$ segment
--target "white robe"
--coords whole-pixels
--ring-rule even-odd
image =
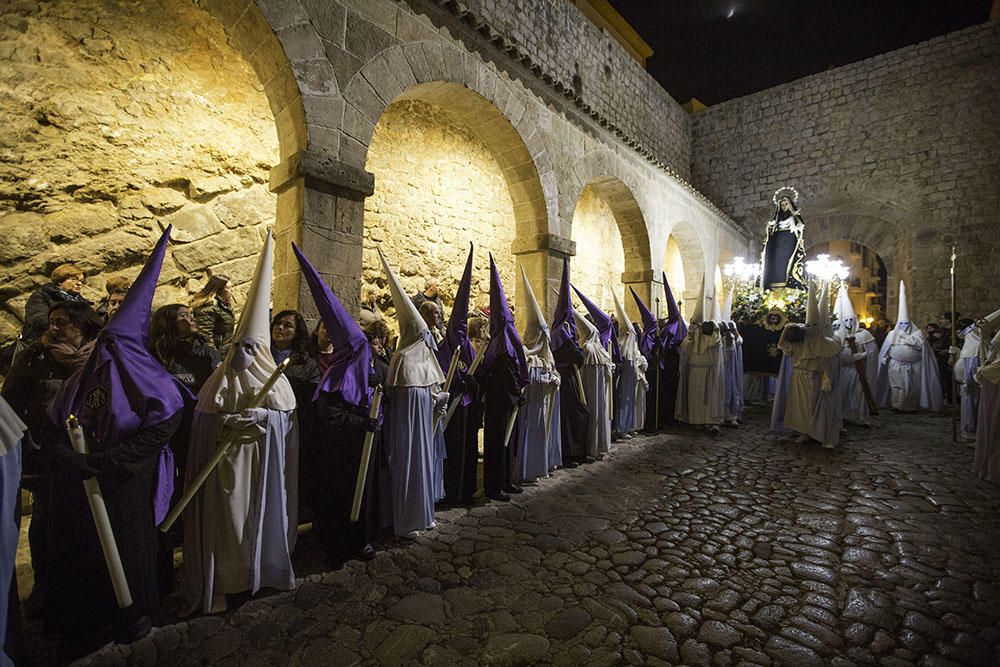
[[[922,331],[911,324],[908,330],[897,328],[890,332],[883,343],[879,357],[879,371],[877,400],[880,406],[889,407],[902,411],[914,411],[920,408],[933,411],[940,411],[942,404],[942,391],[937,363],[932,350]]]
[[[856,424],[866,424],[870,415],[868,405],[865,398],[860,376],[854,362],[853,353],[846,339],[840,355],[841,367],[840,383],[844,420]],[[878,343],[868,331],[861,329],[854,334],[856,350],[866,353],[864,364],[867,382],[874,395],[878,366]]]
[[[293,411],[268,409],[266,426],[240,431],[244,436],[220,463],[184,513],[184,560],[183,569],[184,593],[194,609],[200,608],[205,614],[226,610],[226,594],[247,592],[254,593],[265,587],[291,591],[296,583],[291,561],[297,535],[298,477],[298,430]],[[195,410],[186,475],[188,484],[211,457],[219,443],[223,412],[205,413]]]
[[[784,415],[784,427],[808,436],[826,445],[839,445],[842,414],[839,375],[841,342],[837,339],[825,336],[819,327],[807,328],[805,342],[795,343],[779,340],[779,349],[793,356],[793,366]]]
[[[720,425],[724,419],[725,379],[725,364],[721,338],[717,330],[712,336],[704,336],[697,325],[691,325],[687,336],[680,347],[680,368],[675,409],[675,417],[679,421],[694,425]]]

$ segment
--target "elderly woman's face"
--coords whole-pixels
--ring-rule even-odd
[[[74,293],[79,293],[80,290],[85,282],[84,274],[80,273],[63,279],[58,285],[58,287],[66,291]]]

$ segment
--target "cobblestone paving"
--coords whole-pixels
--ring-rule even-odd
[[[618,443],[606,461],[563,472],[528,490],[514,502],[439,513],[439,528],[368,563],[353,562],[341,571],[307,576],[296,591],[255,600],[223,617],[202,617],[160,628],[132,647],[110,646],[88,658],[93,663],[350,665],[355,664],[637,665],[822,664],[988,665],[1000,660],[1000,488],[971,478],[972,448],[949,443],[947,418],[886,415],[878,428],[854,431],[838,451],[777,442],[765,437],[765,415],[757,408],[748,425],[714,439],[690,431]]]

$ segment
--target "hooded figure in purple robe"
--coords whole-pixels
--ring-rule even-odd
[[[92,640],[106,639],[105,631],[112,629],[120,639],[133,639],[149,631],[148,615],[158,604],[156,569],[157,522],[165,513],[173,488],[173,462],[168,443],[179,423],[184,402],[179,384],[147,350],[148,329],[152,300],[169,239],[168,226],[116,313],[99,334],[94,348],[83,367],[67,380],[50,406],[50,417],[63,428],[69,415],[77,416],[85,435],[89,454],[74,453],[67,439],[51,448],[59,469],[54,483],[48,556],[52,564],[44,599],[45,627],[83,645]],[[95,475],[101,487],[133,600],[132,607],[119,611],[81,480]]]
[[[233,340],[222,364],[218,366],[200,390],[195,412],[186,475],[188,486],[221,445],[233,443],[184,513],[184,536],[183,591],[192,607],[209,614],[227,609],[227,595],[254,593],[265,587],[292,591],[296,582],[291,560],[297,537],[298,475],[298,427],[295,413],[296,399],[290,383],[282,373],[254,408],[250,406],[277,369],[270,348],[269,304],[271,295],[273,240],[268,232]]]
[[[618,377],[616,385],[616,400],[614,406],[614,427],[624,439],[630,439],[632,433],[643,426],[645,395],[648,386],[645,375],[648,362],[639,349],[637,336],[630,319],[616,293],[612,293],[619,322],[619,329],[617,339],[620,352],[620,361],[618,365]]]
[[[568,259],[565,258],[556,307],[551,325],[551,348],[557,370],[561,378],[560,393],[560,424],[563,467],[572,468],[588,459],[586,449],[587,435],[590,413],[584,393],[581,370],[584,360],[582,351],[577,341],[575,313],[572,302]]]
[[[373,442],[373,455],[368,466],[364,493],[358,522],[351,522],[350,516],[366,433],[378,431],[378,418],[370,418],[371,394],[370,383],[374,383],[371,348],[364,333],[300,249],[293,243],[293,250],[318,311],[328,340],[334,345],[331,362],[318,384],[314,397],[317,430],[310,470],[303,468],[301,483],[314,515],[313,522],[327,555],[328,565],[336,567],[353,557],[371,558],[375,555],[371,542],[375,533],[374,493],[380,448],[378,441]]]
[[[495,262],[490,255],[491,282],[490,287],[490,341],[484,353],[484,358],[477,372],[477,379],[484,398],[484,490],[488,498],[501,501],[509,500],[508,492],[520,493],[520,488],[514,485],[512,479],[513,462],[518,446],[516,429],[512,429],[509,441],[504,441],[509,421],[515,409],[525,404],[522,391],[529,383],[529,373],[523,345],[516,329]]]
[[[449,403],[458,402],[451,419],[444,426],[444,439],[446,455],[443,472],[444,503],[449,505],[470,504],[473,500],[468,494],[469,484],[467,478],[471,475],[474,479],[477,466],[478,448],[477,430],[470,432],[468,422],[471,402],[478,400],[478,383],[468,372],[476,353],[468,337],[468,322],[473,263],[473,248],[471,244],[465,267],[457,289],[447,324],[444,338],[438,343],[437,358],[443,370],[448,367],[456,349],[460,351],[449,394]]]
[[[661,354],[660,395],[661,399],[660,416],[660,427],[676,423],[674,413],[680,373],[680,347],[688,335],[688,326],[683,317],[664,273],[662,276],[667,310],[667,318],[659,322],[660,328],[658,336],[661,343]]]

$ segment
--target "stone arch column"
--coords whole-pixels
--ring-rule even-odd
[[[300,241],[299,231],[303,215],[306,183],[298,174],[300,157],[311,139],[304,101],[309,101],[314,123],[318,104],[336,104],[336,81],[319,41],[315,38],[318,49],[306,50],[294,48],[287,29],[299,15],[306,16],[296,0],[290,3],[276,0],[208,0],[201,3],[204,8],[219,19],[231,43],[245,57],[259,77],[277,125],[281,163],[272,167],[269,187],[278,197],[274,224],[275,248],[273,298],[276,307],[297,307],[299,275],[297,263],[291,253],[290,241]],[[304,99],[300,89],[307,93]]]
[[[303,248],[312,257],[318,257],[318,269],[351,309],[355,307],[361,273],[364,200],[374,192],[374,176],[365,170],[367,153],[376,125],[386,108],[398,99],[418,99],[450,107],[457,119],[467,123],[491,147],[503,171],[515,203],[518,236],[512,249],[533,279],[546,277],[540,263],[530,257],[539,253],[566,252],[565,242],[549,236],[549,220],[556,216],[558,195],[554,166],[541,132],[536,125],[535,104],[523,87],[498,74],[491,66],[458,49],[439,42],[424,41],[392,46],[372,57],[344,85],[338,104],[320,105],[302,88],[308,123],[308,147],[289,159],[285,170],[287,180],[304,179],[305,189],[300,234]],[[304,66],[295,68],[301,88],[308,74]],[[329,118],[328,125],[316,130],[321,118]],[[320,62],[313,64],[318,72],[324,69]]]

